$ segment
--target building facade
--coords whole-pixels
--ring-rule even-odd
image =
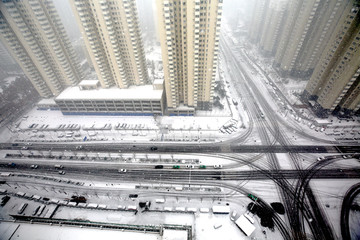
[[[319,60],[302,96],[304,101],[309,102],[319,117],[324,117],[331,113],[338,113],[350,115],[359,111],[360,105],[360,84],[359,86],[360,78],[360,24],[359,4],[351,0],[347,5],[337,24],[335,29]]]
[[[286,12],[287,0],[272,0],[269,4],[264,21],[260,24],[263,26],[261,36],[258,37],[259,41],[259,46],[262,52],[266,56],[270,56],[275,54],[282,31],[285,17],[286,16]]]
[[[163,83],[151,85],[137,86],[132,86],[126,89],[120,89],[116,87],[110,88],[99,88],[98,80],[84,80],[77,86],[68,88],[55,98],[56,105],[57,105],[64,115],[163,115],[165,106],[164,103],[164,98]]]
[[[21,0],[17,1],[9,0],[2,0],[0,3],[0,38],[7,48],[12,56],[17,62],[25,73],[41,96],[47,98],[59,94],[66,86],[75,85],[82,79],[82,72],[79,63],[54,6],[52,0]]]
[[[116,1],[96,0],[75,0],[70,2],[84,39],[87,50],[89,54],[98,77],[103,88],[108,88],[114,86],[121,88],[127,88],[133,85],[144,85],[149,83],[144,51],[135,0],[120,0]]]
[[[352,1],[348,0],[307,0],[303,1],[289,0],[283,29],[277,50],[276,51],[274,64],[278,69],[281,75],[285,76],[290,75],[295,77],[306,78],[310,77],[328,41],[334,30],[333,26],[337,24],[346,6]]]
[[[4,45],[3,45],[0,40],[0,71],[2,71],[6,73],[9,72],[15,71],[19,69],[19,67]]]
[[[186,108],[185,112],[194,111],[194,109],[203,110],[210,110],[212,106],[215,76],[217,71],[220,27],[222,14],[222,0],[157,0],[158,22],[159,37],[161,45],[163,63],[164,69],[165,87],[167,108],[170,114],[175,114],[179,112],[175,109]]]
[[[260,41],[261,35],[264,29],[264,25],[267,13],[269,12],[268,8],[270,0],[256,0],[255,5],[254,3],[253,13],[250,25],[249,26],[249,37],[250,41],[254,43],[258,43]]]

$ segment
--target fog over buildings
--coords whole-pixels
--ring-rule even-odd
[[[56,239],[60,240],[125,239],[183,240],[240,239],[359,239],[360,165],[360,2],[356,0],[59,0],[0,0],[0,239]]]

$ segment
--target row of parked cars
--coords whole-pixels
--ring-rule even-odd
[[[145,124],[134,124],[118,123],[115,127],[115,129],[145,129]]]
[[[164,167],[164,165],[155,165],[154,169],[163,169]],[[219,169],[223,167],[223,166],[219,164],[217,165],[213,165],[214,169]],[[127,169],[123,169],[123,168],[118,170],[119,173],[126,173],[127,171]],[[193,165],[186,165],[186,168],[189,169],[193,169],[196,167]],[[172,168],[175,169],[179,169],[181,168],[180,165],[173,165]],[[199,165],[198,168],[201,169],[205,169],[207,168],[206,165]]]

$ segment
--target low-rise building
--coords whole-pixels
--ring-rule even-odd
[[[50,98],[48,99],[41,99],[37,104],[37,110],[60,110],[54,99],[55,98]]]
[[[64,115],[163,115],[164,111],[164,93],[163,89],[152,85],[132,86],[127,89],[111,88],[100,88],[98,84],[94,81],[85,80],[87,82],[81,82],[77,87],[69,87],[62,92],[59,96],[54,99],[56,103]]]

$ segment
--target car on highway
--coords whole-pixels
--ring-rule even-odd
[[[38,165],[31,165],[30,168],[33,169],[37,169],[38,167]]]
[[[138,194],[129,194],[129,198],[133,199],[134,198],[138,198]]]
[[[200,165],[199,168],[202,169],[206,169],[206,166],[204,165]]]
[[[186,168],[194,168],[194,165],[186,165]]]
[[[324,160],[326,158],[324,157],[318,157],[317,160],[318,161]]]
[[[180,169],[180,166],[178,165],[173,165],[173,169]]]
[[[121,173],[126,173],[127,171],[127,169],[119,169],[118,172]]]
[[[12,168],[16,167],[16,164],[14,163],[8,163],[9,168],[10,167],[14,167]]]
[[[222,168],[222,165],[214,165],[215,170],[216,169],[218,169]]]
[[[153,146],[149,149],[152,151],[155,151],[159,149],[155,146]]]
[[[58,171],[58,174],[63,175],[67,174],[66,173],[65,171]]]
[[[155,169],[163,169],[164,166],[162,165],[157,165],[156,164]]]

